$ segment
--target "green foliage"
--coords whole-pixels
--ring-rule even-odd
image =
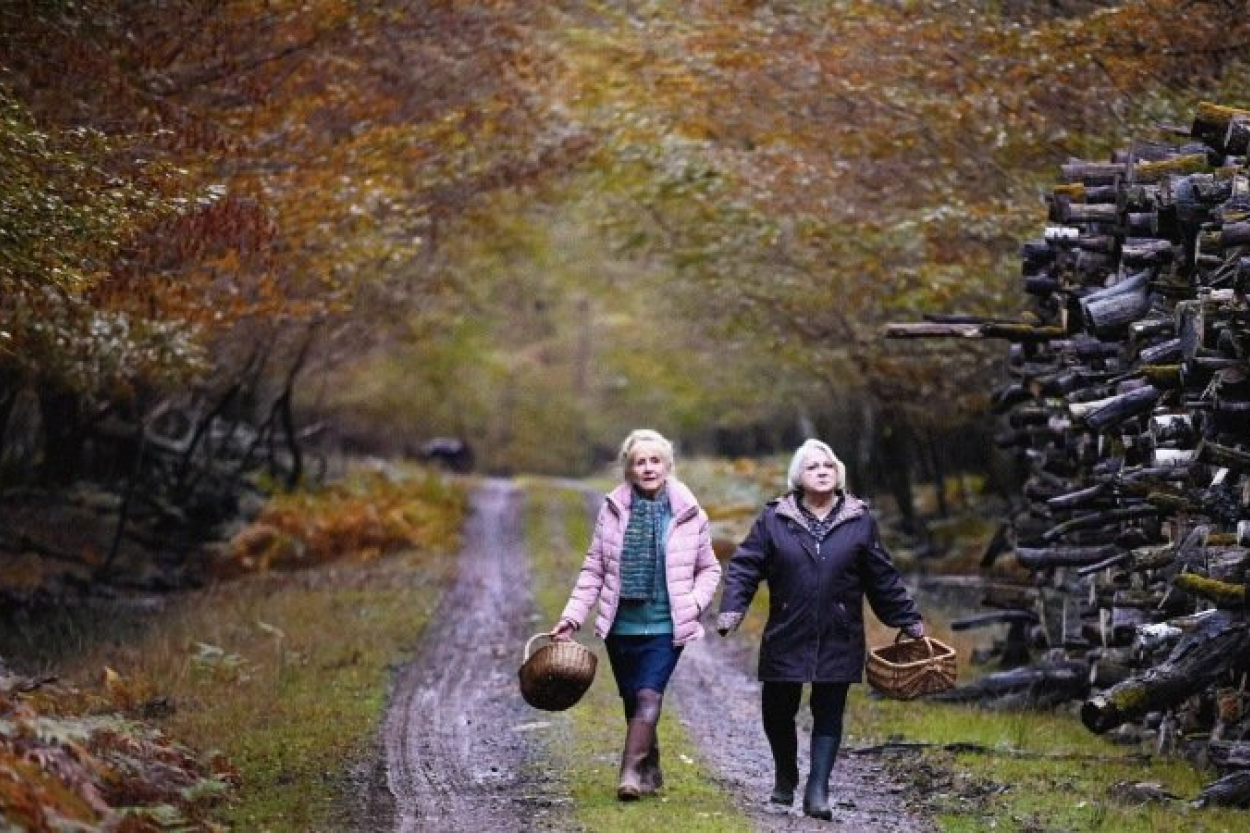
[[[94,294],[108,280],[111,264],[153,223],[174,213],[175,205],[159,188],[168,173],[151,164],[142,179],[122,177],[114,165],[119,143],[91,127],[40,129],[28,109],[0,84],[0,266],[0,378],[15,379],[107,397],[138,380],[153,381],[177,377],[201,364],[204,356],[186,322],[154,320],[122,310],[101,308]]]

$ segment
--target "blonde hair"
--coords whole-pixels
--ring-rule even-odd
[[[827,456],[834,462],[837,475],[836,489],[846,489],[846,473],[845,466],[828,444],[816,439],[807,439],[794,453],[789,466],[787,478],[787,487],[791,490],[795,489],[801,476],[805,458],[812,452],[819,452]]]
[[[627,436],[621,446],[618,457],[624,478],[629,480],[633,451],[639,444],[648,443],[656,445],[660,450],[661,457],[669,474],[673,472],[675,466],[674,455],[674,449],[672,443],[657,431],[650,429],[635,429]]]

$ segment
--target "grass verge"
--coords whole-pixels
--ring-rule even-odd
[[[370,752],[383,711],[392,667],[416,644],[455,568],[454,553],[464,508],[463,489],[417,484],[414,499],[439,503],[439,521],[415,547],[391,556],[363,561],[348,558],[307,570],[249,576],[164,601],[158,608],[117,612],[102,620],[99,613],[66,615],[38,623],[24,637],[38,656],[56,658],[56,673],[82,686],[97,686],[107,673],[110,692],[142,713],[152,702],[165,704],[156,725],[194,750],[222,752],[235,768],[241,784],[231,801],[215,810],[214,819],[237,830],[290,833],[343,828],[333,816],[335,807],[351,801],[343,795],[352,764]]]
[[[633,833],[640,830],[677,830],[716,833],[729,833],[754,829],[700,767],[692,742],[671,712],[660,722],[659,733],[664,756],[665,787],[658,798],[626,803],[616,801],[615,790],[625,724],[602,642],[583,633],[582,641],[596,650],[600,663],[594,684],[581,702],[556,718],[567,722],[568,745],[562,761],[574,800],[576,823],[595,833]],[[593,529],[582,493],[545,484],[527,489],[526,544],[530,554],[537,606],[547,623],[554,622],[568,597]],[[547,519],[560,519],[563,528],[552,529]]]
[[[847,747],[865,747],[897,739],[933,746],[918,757],[892,755],[892,765],[904,769],[904,777],[913,781],[944,831],[1103,831],[1107,833],[1171,833],[1175,831],[1230,831],[1246,829],[1245,811],[1197,808],[1188,803],[1213,776],[1179,759],[1156,756],[1138,748],[1119,745],[1087,731],[1076,716],[1066,711],[985,710],[970,706],[892,701],[875,698],[866,686],[854,686],[847,708]],[[1122,784],[1151,784],[1179,799],[1167,801],[1134,800]],[[869,629],[869,644],[884,644],[894,633],[878,625]],[[952,752],[941,749],[950,744],[971,744],[984,751]]]

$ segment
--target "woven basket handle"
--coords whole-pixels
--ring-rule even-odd
[[[523,662],[528,661],[532,653],[532,646],[535,641],[541,638],[553,639],[552,634],[547,632],[541,632],[530,637],[527,641],[525,646]]]
[[[928,650],[930,659],[935,655],[933,644],[928,635],[914,638],[913,641],[923,640]],[[906,634],[903,630],[899,630],[895,639],[895,645],[901,642]]]

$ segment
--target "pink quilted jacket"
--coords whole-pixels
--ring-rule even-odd
[[[721,567],[712,550],[708,517],[689,488],[670,477],[667,487],[672,514],[666,545],[666,578],[673,620],[675,645],[682,645],[702,637],[705,632],[698,619],[712,601],[721,576]],[[568,602],[560,618],[581,628],[594,602],[599,601],[594,633],[601,638],[607,635],[614,620],[620,594],[620,556],[632,498],[631,486],[627,483],[619,486],[607,495],[597,517],[593,539]]]

